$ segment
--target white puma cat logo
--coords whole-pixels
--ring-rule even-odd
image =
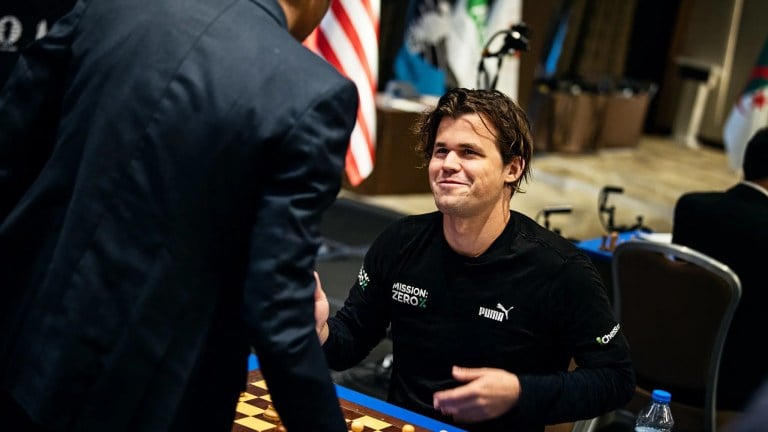
[[[511,307],[507,309],[501,303],[497,303],[496,307],[504,312],[506,319],[509,319],[508,312],[514,308],[514,306]]]

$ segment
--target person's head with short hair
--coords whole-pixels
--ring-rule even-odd
[[[438,130],[444,118],[456,119],[467,114],[477,114],[485,127],[493,136],[502,161],[505,166],[513,162],[518,157],[522,166],[521,175],[515,180],[507,184],[511,191],[510,197],[516,192],[523,192],[521,183],[530,181],[531,174],[530,166],[533,150],[533,140],[528,117],[523,109],[507,95],[497,90],[472,90],[464,88],[456,88],[448,91],[439,99],[435,108],[428,112],[423,113],[414,125],[413,129],[418,139],[417,149],[426,166],[432,159]]]
[[[750,139],[747,144],[743,158],[743,176],[746,181],[768,181],[768,126],[757,131]]]

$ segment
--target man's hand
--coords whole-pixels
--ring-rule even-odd
[[[315,296],[314,294],[315,304],[315,308],[314,312],[316,324],[316,329],[321,345],[327,340],[329,334],[329,330],[327,326],[327,321],[330,311],[330,307],[326,295],[321,286],[321,282],[318,274],[315,270],[314,275],[316,283]]]
[[[468,368],[453,366],[452,373],[454,378],[465,384],[455,388],[436,392],[433,396],[433,405],[435,409],[446,415],[452,416],[454,421],[467,423],[483,421],[498,417],[505,413],[517,404],[520,393],[520,383],[516,375],[501,369],[489,368]]]

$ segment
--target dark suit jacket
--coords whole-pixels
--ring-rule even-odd
[[[739,184],[724,192],[702,192],[685,194],[678,201],[675,207],[672,241],[700,251],[726,264],[739,276],[742,287],[742,296],[727,337],[721,362],[718,386],[718,409],[743,409],[751,395],[768,375],[768,357],[762,356],[758,347],[764,343],[763,329],[768,328],[768,278],[765,248],[768,243],[768,197],[756,189],[744,184]]]
[[[358,105],[355,85],[287,34],[285,16],[275,0],[132,0],[82,1],[25,54],[0,97],[0,308],[0,362],[3,385],[36,420],[60,429],[125,431],[228,430],[239,391],[244,388],[249,347],[255,348],[275,404],[289,431],[347,430],[314,328],[313,269],[320,242],[320,213],[330,206],[340,188],[343,162]]]

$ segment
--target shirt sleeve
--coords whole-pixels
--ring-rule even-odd
[[[553,319],[557,320],[557,330],[563,349],[568,351],[576,365],[575,370],[542,375],[526,374],[520,375],[521,395],[514,414],[524,418],[544,418],[548,424],[591,418],[625,405],[634,394],[635,378],[630,357],[628,344],[614,315],[601,278],[588,258],[579,253],[566,261],[561,270],[554,273],[551,307]]]
[[[330,367],[335,370],[343,370],[356,365],[366,357],[371,351],[385,336],[390,323],[388,294],[389,278],[387,268],[396,258],[397,246],[393,244],[393,231],[397,229],[393,226],[385,230],[373,243],[366,254],[354,284],[351,288],[343,306],[328,322],[330,331],[328,340],[323,346]]]

